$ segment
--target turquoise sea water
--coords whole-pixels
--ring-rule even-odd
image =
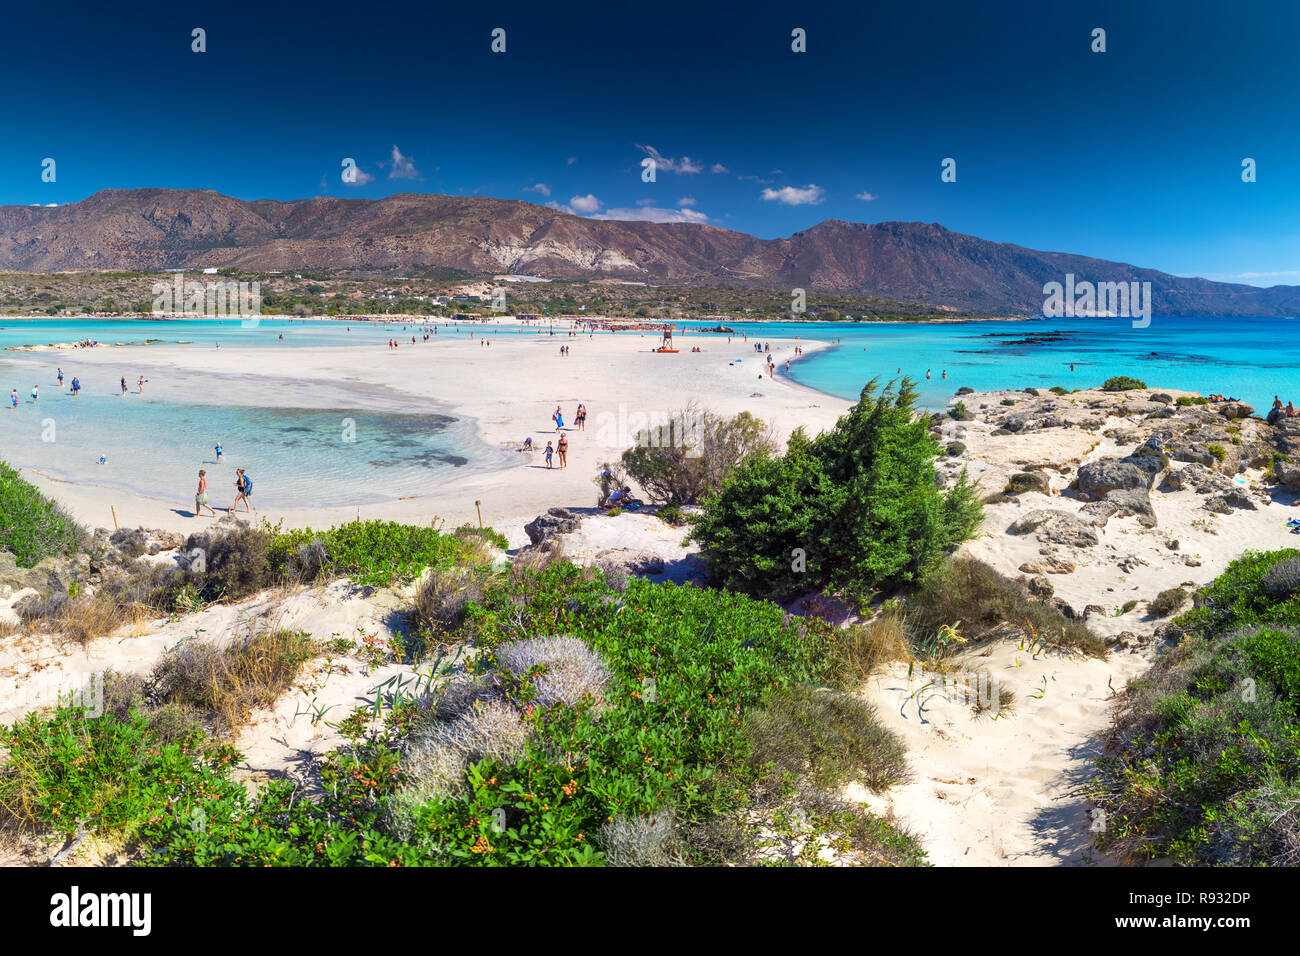
[[[234,467],[244,467],[254,479],[254,500],[264,507],[357,506],[426,493],[431,482],[447,482],[474,468],[501,460],[502,453],[479,440],[474,424],[428,407],[399,412],[381,411],[385,396],[353,395],[336,388],[328,407],[294,407],[295,389],[268,390],[241,383],[194,390],[201,400],[183,402],[148,385],[137,395],[134,375],[124,397],[110,375],[81,372],[83,393],[72,399],[69,387],[81,350],[58,352],[0,352],[0,458],[19,469],[34,469],[55,480],[89,483],[131,494],[177,501],[177,508],[190,512],[198,467],[207,469],[211,504],[220,509],[232,503]],[[0,347],[91,340],[106,344],[155,340],[190,343],[208,352],[216,340],[225,348],[329,346],[379,347],[391,337],[421,336],[416,325],[337,322],[260,321],[48,320],[0,319]],[[7,357],[48,364],[34,384],[31,369],[18,370]],[[53,374],[56,365],[65,369],[65,385],[61,390]],[[214,443],[223,443],[225,464],[215,463]],[[10,409],[9,388],[18,388],[19,408]],[[39,400],[29,398],[32,384],[40,385]],[[439,334],[467,334],[440,327]]]
[[[19,468],[36,468],[53,478],[108,486],[183,503],[191,493],[197,467],[208,468],[213,502],[222,507],[237,464],[254,476],[258,501],[272,507],[359,505],[426,492],[430,482],[449,481],[474,468],[504,461],[503,453],[478,439],[474,423],[455,419],[435,408],[405,409],[400,402],[339,391],[326,408],[293,408],[294,392],[237,387],[238,404],[182,401],[152,390],[123,397],[99,380],[74,400],[53,381],[53,366],[62,364],[69,380],[76,370],[78,352],[0,353],[0,400],[15,386],[21,398],[19,409],[0,408],[0,457]],[[1093,387],[1113,375],[1131,375],[1153,386],[1223,393],[1266,409],[1274,394],[1300,402],[1300,324],[1293,320],[1155,318],[1147,329],[1134,329],[1129,320],[1049,320],[932,324],[886,323],[732,323],[733,337],[686,330],[679,347],[699,346],[720,361],[763,364],[751,343],[777,337],[838,343],[793,361],[789,372],[794,381],[846,399],[856,398],[867,379],[914,378],[924,408],[941,409],[958,388]],[[91,339],[102,342],[187,341],[206,351],[219,340],[224,348],[380,346],[390,338],[420,337],[419,323],[352,323],[332,321],[82,320],[0,319],[0,347]],[[30,371],[17,372],[7,356],[49,363],[39,403],[30,401]],[[216,439],[225,445],[227,464],[217,467],[211,451]],[[467,335],[469,329],[440,325],[439,335]],[[790,352],[777,352],[779,375]],[[350,419],[353,441],[342,439]]]
[[[797,382],[848,399],[856,398],[865,382],[876,376],[884,382],[903,374],[917,380],[922,405],[939,410],[960,386],[983,390],[1061,385],[1068,388],[1096,387],[1113,375],[1130,375],[1156,387],[1223,393],[1266,409],[1275,395],[1300,402],[1300,319],[1257,319],[1173,318],[1154,316],[1148,329],[1134,329],[1130,319],[1002,321],[942,324],[888,323],[730,324],[738,333],[748,332],[750,339],[797,335],[810,340],[840,340],[836,347],[804,356],[791,364],[790,376]],[[753,353],[743,349],[736,354],[748,361]]]

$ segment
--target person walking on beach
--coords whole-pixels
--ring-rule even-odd
[[[221,465],[224,461],[222,444],[219,440],[214,447],[216,463]]]
[[[208,503],[208,497],[206,473],[204,469],[200,469],[198,473],[198,486],[196,491],[195,508],[194,518],[201,516],[201,509],[206,507],[215,518],[215,512]]]
[[[583,403],[579,403],[575,415],[575,422],[579,431],[585,431],[585,422],[587,415],[586,407]]]
[[[15,388],[11,388],[11,407],[16,410],[18,407],[19,401],[17,393]]]
[[[33,404],[37,403],[39,396],[39,389],[37,385],[34,385],[31,393],[31,397]]]
[[[71,383],[71,395],[75,398],[78,394],[80,390],[80,386],[79,379],[74,376]]]
[[[559,462],[559,468],[564,469],[567,465],[567,454],[569,443],[566,435],[561,434],[557,446]]]
[[[127,394],[127,387],[124,375],[123,377],[122,375],[120,384],[121,390],[121,394],[123,395]]]
[[[234,483],[237,493],[234,503],[229,510],[232,513],[237,512],[238,503],[242,500],[246,507],[246,511],[251,511],[251,505],[247,497],[252,494],[252,482],[246,475],[244,469],[236,468],[236,479]]]
[[[547,470],[552,468],[552,459],[554,450],[551,441],[548,442],[544,452]]]
[[[64,378],[64,374],[60,366],[57,371],[57,377],[60,387],[62,387]]]
[[[138,387],[138,394],[142,394],[143,390],[143,385],[146,381],[142,375],[138,379],[137,385]]]

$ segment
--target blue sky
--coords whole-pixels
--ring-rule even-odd
[[[1300,4],[1279,2],[1235,4],[1185,0],[938,3],[921,0],[900,5],[748,2],[728,11],[701,3],[431,4],[335,5],[315,4],[72,4],[7,9],[3,36],[5,147],[0,153],[0,204],[67,203],[109,187],[203,187],[246,199],[327,195],[378,198],[401,191],[477,194],[554,204],[581,214],[701,221],[766,237],[785,236],[826,219],[927,221],[982,237],[1232,281],[1300,284],[1300,80],[1294,67]],[[364,175],[354,186],[340,180],[342,158],[354,157]],[[642,183],[640,161],[660,157],[656,183]],[[957,182],[941,183],[940,164],[948,156],[957,161]],[[206,29],[207,53],[190,52],[194,27]],[[791,52],[791,30],[807,32],[807,53]],[[492,54],[490,33],[505,28],[506,53]],[[56,159],[56,182],[41,182],[43,158]],[[1106,29],[1106,53],[1090,51],[1095,27]],[[1241,162],[1257,161],[1257,182],[1242,183]]]

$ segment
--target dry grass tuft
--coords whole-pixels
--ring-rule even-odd
[[[291,686],[304,664],[318,653],[320,646],[305,633],[279,629],[252,635],[225,646],[193,641],[172,650],[160,663],[152,675],[152,690],[156,699],[206,712],[214,734],[229,737],[250,718],[253,708],[270,706]]]

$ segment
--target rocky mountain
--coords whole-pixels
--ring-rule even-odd
[[[82,201],[58,207],[0,206],[0,270],[43,272],[71,270],[146,270],[230,266],[252,271],[304,269],[413,271],[428,267],[454,268],[477,274],[509,272],[567,279],[613,278],[658,283],[847,292],[969,311],[1034,314],[1042,311],[1044,283],[1063,280],[1066,273],[1091,282],[1150,281],[1156,314],[1300,316],[1300,286],[1261,288],[1188,278],[1077,255],[1038,251],[952,232],[937,224],[893,222],[866,224],[830,220],[786,238],[767,240],[704,224],[629,222],[588,219],[518,200],[402,193],[380,200],[323,197],[291,201],[242,201],[208,190],[103,190]]]

